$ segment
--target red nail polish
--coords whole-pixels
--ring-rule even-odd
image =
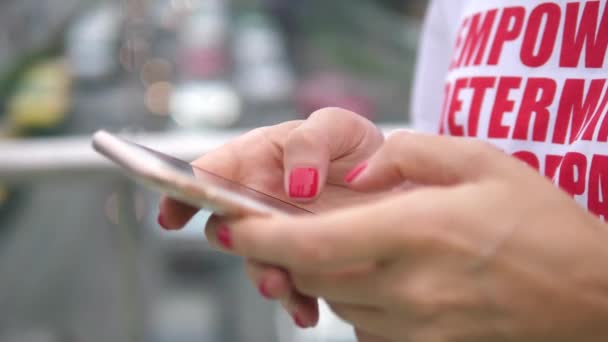
[[[168,230],[169,229],[170,229],[167,225],[162,214],[159,214],[157,220],[159,225],[163,228]]]
[[[304,322],[300,316],[297,313],[293,315],[293,318],[296,325],[301,328],[306,328],[306,324],[305,326]]]
[[[311,198],[315,196],[317,192],[319,177],[318,170],[315,168],[297,168],[292,170],[290,174],[289,185],[289,193],[290,197],[295,198]]]
[[[366,169],[368,165],[368,161],[366,161],[353,168],[345,177],[345,182],[347,183],[351,183]]]
[[[258,289],[260,293],[264,298],[268,299],[272,299],[272,296],[268,290],[267,286],[265,281],[262,281],[259,285]]]
[[[225,225],[222,225],[218,228],[217,235],[218,240],[223,247],[227,249],[231,249],[232,247],[232,241],[229,228]]]

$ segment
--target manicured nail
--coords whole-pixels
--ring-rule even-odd
[[[259,291],[262,296],[267,299],[272,299],[272,296],[268,290],[266,281],[263,281],[259,284],[258,289]]]
[[[162,214],[159,213],[157,220],[159,225],[163,228],[168,230],[170,229],[166,223],[166,222]]]
[[[347,183],[351,183],[366,169],[368,165],[368,161],[366,161],[353,168],[345,177],[345,182]]]
[[[232,249],[232,241],[230,231],[227,225],[221,225],[218,229],[217,233],[217,237],[219,242],[224,248],[228,249]]]
[[[315,168],[297,168],[292,170],[290,174],[289,185],[289,193],[290,197],[295,198],[311,198],[315,196],[317,192],[319,177],[318,170]]]
[[[301,328],[305,328],[307,327],[302,319],[299,314],[295,313],[293,316],[294,321],[297,326]]]

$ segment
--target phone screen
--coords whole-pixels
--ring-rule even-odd
[[[146,152],[150,160],[155,159],[154,161],[169,167],[174,170],[178,171],[184,175],[217,187],[232,193],[236,196],[240,196],[250,200],[254,200],[263,204],[280,210],[290,214],[295,214],[312,213],[307,210],[277,198],[258,191],[205,170],[194,166],[186,162],[181,160],[143,146],[131,142],[123,141]]]

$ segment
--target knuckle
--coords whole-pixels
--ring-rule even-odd
[[[232,230],[232,237],[233,243],[238,250],[238,254],[245,256],[256,256],[262,254],[264,247],[264,243],[267,239],[263,233],[259,233],[252,229],[246,229],[250,227],[241,227],[238,231]]]
[[[384,153],[388,154],[389,159],[394,163],[401,163],[403,156],[404,151],[410,150],[412,145],[416,143],[414,136],[410,133],[406,131],[398,131],[391,134],[386,140],[383,146]]]
[[[270,126],[263,126],[255,128],[242,135],[234,141],[237,141],[241,144],[259,143],[261,141],[267,141],[280,140],[285,136],[285,132],[291,132],[302,124],[303,120],[293,120]]]
[[[387,146],[391,148],[398,148],[406,141],[412,137],[412,133],[409,132],[405,130],[399,130],[392,133],[387,137],[386,142]]]
[[[289,120],[291,121],[287,121],[271,126],[267,128],[273,130],[276,130],[280,132],[284,132],[286,130],[290,130],[299,126],[305,121],[303,120]]]
[[[400,296],[403,306],[415,316],[420,319],[429,320],[435,318],[442,310],[441,304],[437,299],[436,289],[434,285],[435,279],[429,276],[420,276],[410,280],[401,290]]]
[[[410,130],[404,129],[394,130],[387,138],[387,141],[398,141],[403,139],[407,139],[412,136],[412,132]]]
[[[256,140],[262,137],[265,137],[272,130],[272,126],[263,126],[252,129],[241,136],[241,140],[245,141]]]
[[[464,158],[468,165],[480,166],[481,165],[487,165],[493,155],[495,155],[498,150],[495,146],[488,142],[470,139],[466,139],[464,142],[465,146],[464,150]]]
[[[290,132],[287,138],[287,144],[302,144],[306,146],[315,146],[320,144],[325,138],[323,137],[316,131],[314,129],[303,126]]]
[[[427,227],[411,229],[407,231],[401,232],[400,239],[407,241],[406,243],[412,250],[419,251],[440,250],[445,247],[442,235],[445,226],[451,227],[451,225],[444,219],[440,217],[436,217],[433,213],[429,212],[429,220],[428,218],[429,226]]]
[[[293,244],[292,259],[293,264],[306,268],[307,266],[324,265],[330,261],[331,257],[331,250],[325,246],[325,244],[314,238],[310,238],[308,239],[301,239],[295,240]]]
[[[425,192],[418,200],[428,202],[430,205],[421,205],[414,209],[417,216],[424,217],[424,225],[416,224],[412,225],[406,229],[403,229],[403,219],[399,216],[390,219],[390,225],[387,231],[387,235],[390,235],[394,248],[402,248],[404,253],[408,255],[416,253],[422,253],[422,255],[429,256],[429,251],[443,250],[450,241],[447,234],[453,231],[454,224],[461,213],[460,209],[447,207],[436,199],[444,195],[441,188],[420,190]],[[437,215],[438,210],[442,211],[443,215]]]
[[[373,123],[364,117],[352,111],[337,107],[326,107],[312,113],[307,120],[309,122],[313,122],[333,127],[341,127],[356,130],[361,130],[363,127],[374,126]]]
[[[314,120],[328,116],[337,117],[335,116],[346,117],[353,117],[357,115],[353,112],[339,107],[325,107],[315,111],[309,115],[309,120]]]

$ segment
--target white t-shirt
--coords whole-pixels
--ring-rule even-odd
[[[430,5],[423,33],[413,96],[412,112],[414,127],[418,130],[456,136],[470,136],[486,140],[527,162],[568,192],[582,205],[605,220],[608,215],[608,1],[472,0],[435,0]]]

